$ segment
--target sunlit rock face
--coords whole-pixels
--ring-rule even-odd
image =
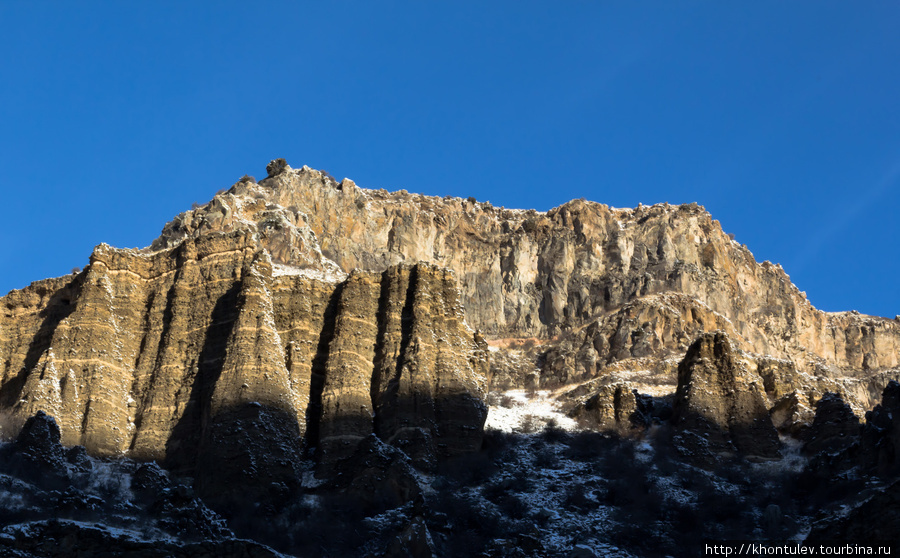
[[[809,524],[798,508],[780,508],[743,473],[762,474],[791,497],[797,464],[804,469],[800,492],[841,474],[844,490],[855,491],[851,471],[891,478],[898,470],[900,379],[900,320],[817,311],[777,265],[758,262],[697,204],[619,209],[579,199],[546,212],[497,208],[485,201],[361,189],[351,181],[275,159],[262,181],[246,176],[206,204],[176,216],[149,248],[128,250],[99,245],[82,273],[35,282],[0,299],[0,437],[19,440],[1,447],[0,474],[16,498],[46,492],[97,508],[111,525],[157,523],[160,553],[274,555],[235,539],[227,529],[302,555],[316,555],[326,538],[345,556],[366,544],[372,555],[479,555],[454,546],[486,537],[498,555],[546,554],[533,528],[551,529],[547,547],[566,555],[580,548],[572,537],[596,531],[651,554],[678,554],[692,539],[721,538],[732,531],[683,531],[687,526],[732,521],[751,539],[764,531],[779,540]],[[13,510],[7,521],[33,521],[25,528],[0,533],[0,544],[29,550],[57,537],[86,548],[147,549],[152,543],[113,530],[58,520],[57,501],[45,497],[39,523]],[[115,466],[131,491],[96,502],[94,483]],[[492,414],[509,434],[484,433],[488,399],[509,412]],[[723,518],[697,515],[707,506],[745,511]],[[666,553],[651,531],[668,526]],[[553,427],[531,436],[542,420]],[[715,480],[727,468],[741,474]]]
[[[429,264],[397,265],[380,272],[357,271],[347,276],[322,267],[311,269],[273,265],[272,255],[249,230],[210,231],[156,251],[117,250],[101,244],[93,253],[90,265],[78,276],[39,282],[5,297],[0,348],[3,355],[2,405],[12,429],[40,410],[57,418],[64,445],[84,445],[90,453],[159,460],[177,470],[191,471],[199,464],[243,460],[246,434],[253,429],[273,446],[264,448],[288,479],[299,473],[283,463],[296,461],[304,444],[319,447],[318,458],[324,465],[351,455],[357,442],[373,432],[407,452],[424,467],[433,467],[438,459],[479,448],[486,409],[483,402],[487,368],[487,350],[465,323],[453,272]],[[276,419],[284,426],[266,434],[266,426]]]
[[[338,182],[327,174],[306,167],[293,169],[282,161],[269,164],[268,177],[258,183],[247,177],[206,205],[180,215],[166,227],[153,248],[171,247],[213,231],[250,230],[257,245],[270,253],[274,264],[295,266],[323,276],[338,277],[357,269],[379,273],[400,262],[428,262],[454,270],[467,323],[504,349],[499,361],[520,363],[523,359],[506,359],[511,340],[531,341],[534,347],[523,356],[534,364],[496,372],[500,386],[528,387],[534,365],[540,368],[539,385],[551,387],[581,382],[622,370],[649,371],[668,377],[674,388],[675,367],[698,335],[721,329],[743,351],[790,363],[791,372],[829,380],[854,379],[842,390],[858,415],[875,405],[887,380],[900,377],[900,322],[856,313],[826,313],[816,310],[777,264],[757,263],[748,249],[734,241],[701,206],[660,204],[621,210],[585,200],[575,200],[546,212],[507,209],[476,200],[362,189],[349,179]]]
[[[170,246],[213,230],[253,230],[258,244],[267,248],[276,263],[331,269],[331,261],[345,273],[357,268],[379,272],[396,263],[426,261],[457,271],[468,324],[491,337],[548,337],[596,321],[599,325],[597,360],[606,362],[667,349],[684,351],[699,332],[731,328],[741,346],[758,353],[794,359],[799,369],[809,371],[819,365],[841,369],[870,370],[896,368],[900,359],[900,325],[896,321],[851,313],[831,314],[816,311],[778,265],[758,264],[748,250],[731,239],[701,206],[660,204],[621,210],[579,199],[546,212],[497,208],[487,202],[362,189],[346,178],[339,183],[326,174],[305,167],[295,170],[286,165],[258,184],[247,180],[216,196],[209,204],[184,214],[168,225],[154,247]],[[653,297],[668,293],[687,295],[682,298]],[[639,333],[632,341],[625,333]]]
[[[829,314],[815,310],[778,265],[759,263],[698,205],[654,205],[622,210],[579,199],[546,212],[500,208],[475,200],[363,189],[348,179],[338,182],[326,173],[276,160],[269,164],[265,180],[245,177],[207,203],[173,218],[150,248],[129,251],[98,245],[82,274],[37,282],[0,300],[0,404],[13,431],[40,409],[58,418],[63,444],[84,444],[92,453],[178,461],[172,466],[191,467],[217,417],[255,402],[291,420],[304,445],[320,447],[323,462],[352,455],[359,440],[370,434],[403,448],[420,467],[478,446],[485,411],[481,398],[492,377],[503,387],[551,387],[601,379],[601,385],[627,385],[643,394],[648,386],[675,391],[679,364],[696,338],[721,330],[759,376],[768,409],[780,406],[777,426],[784,431],[803,427],[823,392],[839,393],[858,416],[874,406],[888,380],[900,377],[900,322],[852,313]],[[594,409],[615,409],[600,397]]]

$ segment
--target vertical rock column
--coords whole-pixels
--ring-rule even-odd
[[[450,271],[428,264],[421,263],[411,267],[391,268],[384,273],[380,310],[381,320],[379,353],[376,359],[376,379],[373,384],[372,397],[375,402],[377,431],[380,438],[406,452],[419,468],[432,469],[439,458],[479,448],[486,410],[482,401],[487,364],[486,351],[476,345],[473,334],[463,324],[463,311],[458,299],[456,283]]]
[[[378,334],[377,310],[380,291],[380,274],[354,271],[345,282],[338,302],[334,333],[329,349],[321,395],[321,414],[319,426],[319,463],[322,468],[351,455],[360,441],[373,432],[373,410],[370,390],[373,373],[373,362]]]
[[[243,275],[238,302],[239,312],[227,344],[225,359],[220,375],[216,378],[210,399],[208,414],[212,418],[231,409],[253,402],[283,411],[297,418],[298,401],[291,388],[291,384],[285,361],[281,339],[276,328],[271,293],[269,289],[272,273],[271,261],[267,252],[261,251]]]
[[[50,346],[41,357],[36,370],[31,371],[26,379],[16,413],[24,419],[41,409],[50,415],[60,417],[63,444],[83,444],[95,455],[117,455],[127,450],[131,439],[132,422],[128,402],[132,376],[130,365],[134,358],[124,344],[117,314],[115,287],[107,266],[95,253],[81,289],[76,298],[74,311],[57,325]]]
[[[780,456],[778,436],[768,412],[762,380],[755,372],[751,372],[723,331],[702,334],[691,346],[678,369],[678,384],[675,397],[673,421],[688,438],[685,449],[698,452],[726,453],[734,449],[745,455],[764,457],[776,457]]]
[[[201,494],[216,508],[231,516],[241,515],[241,505],[248,500],[277,503],[290,496],[299,487],[301,447],[298,404],[285,363],[281,338],[276,329],[271,292],[272,270],[268,253],[262,250],[242,274],[241,288],[237,299],[238,315],[228,339],[224,362],[218,376],[206,378],[210,383],[208,400],[202,399],[202,433],[197,460],[197,483]]]
[[[433,426],[434,416],[433,407],[430,403],[430,389],[415,401],[409,399],[412,395],[411,376],[414,369],[418,372],[421,363],[415,361],[421,357],[418,344],[411,348],[415,297],[418,289],[418,267],[396,266],[387,269],[382,276],[379,310],[379,342],[371,393],[376,412],[376,432],[379,438],[404,450],[421,466],[423,461],[433,463],[433,449],[430,443],[430,437],[419,429],[421,422]],[[417,410],[424,411],[424,416],[418,416]],[[415,437],[419,438],[418,443],[412,443]]]
[[[156,282],[154,296],[148,300],[149,325],[145,339],[145,350],[138,360],[135,373],[142,388],[135,398],[139,400],[138,422],[132,446],[132,455],[139,459],[170,459],[179,454],[195,454],[199,427],[200,385],[210,369],[220,368],[227,334],[236,315],[233,306],[239,277],[234,277],[231,269],[222,277],[213,275],[207,267],[216,259],[216,255],[199,253],[196,241],[185,241],[171,256],[175,261],[171,281],[161,276]],[[201,254],[208,260],[201,263]]]
[[[297,418],[301,436],[305,436],[309,414],[316,414],[315,420],[318,420],[318,413],[309,408],[312,390],[313,365],[317,358],[320,342],[326,350],[328,340],[323,340],[324,332],[330,308],[329,302],[333,296],[337,296],[335,284],[311,278],[296,276],[282,276],[275,279],[271,287],[275,312],[275,318],[281,340],[284,345],[284,356],[285,364],[290,376],[291,389],[295,397],[298,413]],[[333,325],[333,321],[328,329],[330,335]]]
[[[437,425],[435,437],[438,458],[443,458],[480,449],[487,412],[484,402],[489,364],[487,345],[476,343],[474,334],[465,324],[464,311],[452,270],[428,266],[428,274],[435,294],[431,315],[437,353],[435,369],[434,387]]]

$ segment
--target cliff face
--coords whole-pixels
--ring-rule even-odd
[[[695,453],[702,451],[716,453],[735,449],[743,454],[764,457],[779,457],[778,434],[769,415],[769,406],[761,379],[754,371],[754,366],[734,350],[725,333],[703,334],[692,346],[678,368],[678,388],[675,394],[673,423],[684,431],[685,445]]]
[[[785,429],[826,390],[841,392],[858,413],[873,406],[888,380],[900,376],[900,322],[851,313],[830,314],[815,310],[778,265],[759,264],[697,204],[617,209],[579,199],[547,212],[509,210],[474,201],[368,190],[305,167],[295,170],[276,160],[260,183],[246,177],[202,206],[177,216],[147,250],[120,250],[100,245],[80,275],[39,281],[0,300],[0,404],[14,428],[40,409],[58,418],[64,444],[85,444],[92,452],[177,461],[172,466],[190,468],[210,448],[227,446],[225,434],[259,419],[251,404],[277,415],[305,444],[318,446],[323,465],[353,454],[359,441],[370,434],[404,449],[419,467],[430,467],[443,457],[478,447],[485,411],[481,397],[491,374],[503,385],[559,385],[606,378],[618,385],[649,375],[675,390],[677,365],[697,336],[720,330],[749,359]],[[286,456],[301,449],[283,447]]]
[[[900,322],[852,313],[826,313],[816,310],[777,264],[757,263],[747,248],[739,245],[723,232],[719,223],[696,204],[618,209],[578,199],[545,213],[497,208],[476,201],[360,189],[348,178],[339,183],[314,169],[270,166],[271,176],[257,184],[249,180],[240,182],[205,206],[186,213],[168,225],[153,247],[171,246],[211,230],[252,230],[276,262],[335,273],[335,269],[381,271],[400,262],[428,261],[457,271],[467,322],[490,338],[536,338],[547,341],[561,334],[581,335],[581,345],[593,346],[571,368],[587,367],[590,376],[612,362],[645,356],[681,357],[698,333],[727,329],[742,349],[792,361],[798,371],[846,374],[897,368],[900,363]]]
[[[147,252],[97,247],[86,270],[77,276],[40,282],[4,297],[0,322],[0,398],[13,426],[40,410],[57,417],[64,445],[82,444],[92,453],[162,460],[177,468],[191,468],[210,451],[221,452],[234,424],[242,424],[255,407],[279,418],[298,447],[282,449],[286,458],[299,451],[299,439],[321,447],[321,462],[339,458],[355,441],[376,430],[387,441],[410,444],[426,461],[478,447],[486,410],[482,403],[487,352],[464,323],[452,272],[427,265],[394,266],[381,273],[357,272],[342,280],[283,267],[274,269],[269,254],[247,230],[199,235],[169,249]]]
[[[261,182],[246,177],[205,204],[176,217],[146,250],[119,250],[100,244],[80,274],[40,281],[0,299],[0,436],[18,441],[0,446],[0,496],[14,503],[0,519],[0,546],[47,550],[46,536],[87,547],[191,553],[274,555],[236,538],[253,538],[297,555],[398,554],[447,555],[572,553],[576,545],[616,540],[643,555],[681,553],[693,542],[741,532],[787,540],[823,508],[816,486],[857,494],[869,475],[896,476],[900,456],[900,371],[900,320],[817,311],[774,264],[758,263],[697,204],[616,209],[579,199],[547,212],[508,210],[475,201],[366,190],[305,167],[297,171],[276,159]],[[580,426],[604,432],[568,436],[551,427],[541,436],[490,436],[483,445],[486,391],[513,387],[548,388]],[[791,447],[784,435],[797,440],[808,463],[798,477]],[[117,470],[125,489],[108,492],[102,479]],[[553,551],[532,535],[535,524],[552,536]],[[749,467],[742,459],[779,460],[779,467]],[[492,397],[516,417],[517,399]],[[117,529],[90,527],[99,516]],[[98,461],[92,455],[135,458]]]

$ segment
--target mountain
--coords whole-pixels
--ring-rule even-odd
[[[809,490],[797,496],[791,522],[779,521],[779,535],[795,534],[811,523],[808,510],[826,473],[855,471],[828,502],[846,503],[859,474],[887,478],[896,473],[884,448],[894,431],[860,422],[900,376],[900,321],[851,312],[827,313],[815,309],[779,266],[757,261],[697,204],[619,209],[579,199],[545,212],[499,208],[478,200],[370,190],[306,167],[296,170],[280,159],[271,162],[262,181],[246,176],[206,204],[175,216],[149,248],[134,250],[98,245],[84,271],[12,291],[0,300],[0,407],[3,435],[18,440],[5,449],[7,493],[45,503],[47,487],[27,477],[21,459],[49,460],[57,486],[89,501],[92,472],[112,461],[131,481],[152,462],[160,491],[190,490],[190,505],[227,526],[214,533],[188,535],[159,528],[181,544],[232,544],[234,556],[266,543],[280,552],[327,555],[335,541],[309,546],[310,496],[329,502],[336,523],[374,534],[365,554],[448,555],[460,541],[437,525],[446,519],[444,486],[471,487],[508,522],[556,513],[551,505],[535,512],[484,495],[509,472],[541,467],[513,450],[525,442],[500,439],[490,417],[502,415],[502,392],[539,391],[562,420],[579,421],[570,433],[546,430],[556,460],[588,438],[605,449],[593,457],[611,460],[646,444],[675,471],[728,469],[755,476],[752,463],[787,463],[796,446],[805,465],[768,473],[774,486],[802,473]],[[34,503],[34,513],[12,513],[0,539],[41,557],[33,533],[62,532],[124,545],[115,532],[96,533]],[[503,537],[485,537],[479,552],[548,555],[580,548],[574,538],[549,547],[529,543],[536,534],[509,528]],[[156,502],[118,496],[135,507],[133,522],[167,523]],[[621,498],[580,495],[580,508],[630,510]],[[647,553],[649,548],[625,537],[605,551]],[[62,447],[83,448],[79,463],[93,463],[87,473],[74,470]],[[90,529],[123,528],[106,508]],[[742,503],[751,515],[771,504],[750,498]],[[596,528],[585,551],[595,553],[605,531]],[[681,513],[703,513],[699,491],[693,486],[693,507]],[[652,547],[655,553],[682,535],[669,533]],[[644,476],[668,479],[650,459]],[[392,523],[373,527],[371,518],[393,513]],[[22,435],[50,421],[39,438]]]

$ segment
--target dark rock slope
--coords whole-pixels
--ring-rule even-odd
[[[224,519],[206,506],[190,487],[183,484],[154,464],[139,464],[126,460],[106,462],[88,457],[81,445],[66,449],[60,443],[60,431],[54,419],[41,412],[27,421],[16,440],[0,447],[0,555],[24,558],[60,556],[140,556],[161,558],[175,556],[221,556],[255,558],[283,556],[260,543],[236,538],[226,525]]]

